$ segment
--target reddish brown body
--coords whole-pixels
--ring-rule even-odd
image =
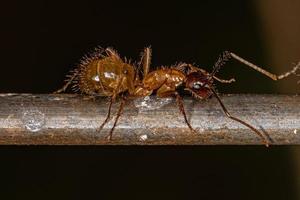
[[[139,86],[137,86],[134,96],[141,97],[151,95],[154,90],[156,90],[156,93],[158,97],[166,97],[171,95],[175,92],[177,87],[183,84],[184,81],[186,77],[184,73],[174,68],[163,68],[156,70],[149,73],[149,74],[145,75]]]
[[[230,52],[224,52],[214,65],[212,73],[209,73],[204,70],[189,64],[182,63],[172,67],[166,67],[155,70],[149,73],[151,56],[151,48],[145,48],[139,65],[135,66],[122,60],[114,50],[110,49],[106,49],[105,51],[97,52],[83,59],[80,65],[63,88],[57,91],[57,93],[65,91],[69,84],[74,83],[74,88],[85,94],[92,95],[110,96],[110,102],[107,117],[100,127],[99,132],[110,119],[111,107],[117,96],[121,96],[122,100],[114,124],[108,136],[111,140],[113,131],[121,114],[127,97],[135,98],[148,96],[155,92],[158,97],[164,97],[175,96],[177,101],[180,112],[183,114],[185,121],[191,131],[196,132],[192,127],[187,119],[183,104],[183,101],[177,90],[179,86],[183,86],[188,91],[197,99],[206,99],[212,95],[216,97],[227,117],[228,117],[246,126],[252,130],[263,139],[264,143],[268,146],[268,142],[260,131],[242,120],[231,115],[227,110],[214,88],[213,81],[216,80],[222,83],[232,83],[235,79],[226,80],[220,79],[215,76],[220,67],[224,65],[229,58],[233,58],[239,61],[274,80],[283,79],[296,72],[300,66],[295,66],[292,70],[279,76],[266,71],[259,67]],[[142,65],[144,74],[141,80],[139,77],[138,68]]]
[[[120,93],[128,92],[132,95],[135,91],[135,85],[138,80],[135,68],[133,65],[122,60],[118,54],[112,49],[109,48],[105,50],[101,49],[96,49],[95,52],[88,56],[84,57],[78,67],[70,77],[67,83],[60,89],[55,92],[56,93],[64,92],[69,85],[73,83],[73,88],[74,92],[79,91],[84,94],[91,95],[108,96],[113,98],[113,101]]]
[[[130,64],[125,62],[120,58],[116,52],[111,49],[106,50],[106,55],[100,54],[96,55],[84,60],[81,64],[79,70],[78,83],[78,87],[81,92],[90,95],[96,94],[102,96],[113,96],[115,97],[119,94],[127,91],[131,94],[135,93],[134,92],[135,86],[135,70],[134,66]]]

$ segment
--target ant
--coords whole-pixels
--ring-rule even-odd
[[[117,113],[113,126],[110,131],[108,138],[111,141],[114,129],[123,110],[126,101],[128,97],[134,98],[145,97],[155,93],[158,97],[163,98],[172,96],[176,98],[177,105],[184,118],[186,124],[193,133],[197,132],[188,121],[184,107],[183,100],[178,91],[179,87],[184,87],[184,89],[191,93],[194,98],[201,100],[207,99],[212,96],[216,98],[227,117],[240,123],[248,127],[262,139],[263,143],[267,146],[270,144],[261,132],[246,122],[230,114],[215,89],[214,80],[223,83],[231,83],[235,81],[234,78],[227,80],[218,78],[216,74],[230,59],[234,59],[259,72],[275,81],[285,78],[295,73],[300,68],[299,64],[291,70],[281,75],[276,75],[267,71],[229,51],[224,51],[219,57],[214,65],[211,73],[208,72],[191,64],[183,63],[168,67],[162,67],[156,70],[149,72],[151,60],[151,50],[149,47],[144,49],[141,55],[141,60],[137,66],[122,60],[118,54],[113,49],[109,48],[105,50],[97,48],[96,52],[83,58],[80,64],[63,88],[57,91],[57,93],[63,92],[71,83],[75,83],[73,87],[88,95],[101,95],[110,97],[110,102],[106,119],[100,126],[99,131],[101,131],[105,124],[109,121],[112,105],[118,95],[122,100]],[[143,66],[143,76],[140,80],[138,69]]]

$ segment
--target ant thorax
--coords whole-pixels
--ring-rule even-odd
[[[185,74],[179,70],[172,68],[160,68],[149,73],[145,76],[144,77],[140,84],[136,89],[135,96],[138,97],[142,97],[150,95],[154,92],[155,92],[158,97],[164,97],[173,96],[169,94],[173,94],[178,86],[182,85],[183,82],[185,78]]]

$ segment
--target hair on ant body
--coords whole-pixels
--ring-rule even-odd
[[[112,48],[102,49],[98,49],[92,54],[83,58],[79,66],[70,77],[66,84],[59,90],[56,93],[64,92],[69,85],[73,83],[73,88],[84,94],[108,96],[110,99],[107,116],[98,131],[100,132],[104,126],[110,119],[111,107],[116,98],[120,96],[122,100],[117,113],[113,126],[110,131],[108,138],[111,141],[114,129],[116,126],[125,104],[128,97],[133,98],[145,97],[155,93],[158,97],[163,98],[172,96],[176,98],[177,105],[184,118],[185,122],[191,131],[195,133],[198,132],[193,129],[187,118],[182,98],[178,91],[179,87],[184,87],[184,89],[190,92],[193,97],[200,100],[207,99],[212,96],[216,98],[227,117],[240,123],[249,128],[260,137],[267,147],[269,143],[262,132],[246,122],[230,114],[215,89],[214,81],[225,83],[231,83],[235,81],[234,78],[227,80],[221,79],[216,76],[221,67],[225,65],[228,60],[234,59],[255,70],[275,81],[286,78],[295,73],[300,68],[297,64],[289,71],[280,75],[276,75],[267,71],[260,67],[240,57],[236,54],[228,51],[223,52],[215,63],[212,72],[210,73],[193,65],[185,63],[180,63],[174,66],[166,67],[161,67],[156,70],[150,71],[151,55],[151,50],[149,47],[144,49],[141,55],[141,60],[137,66],[121,59],[119,55]],[[143,66],[143,74],[141,79],[139,75],[139,68]]]

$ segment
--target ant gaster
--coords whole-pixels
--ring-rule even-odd
[[[122,100],[113,126],[111,130],[110,129],[109,139],[112,139],[112,134],[123,109],[126,100],[126,96],[124,94],[127,92],[132,97],[135,93],[135,85],[139,82],[138,73],[135,66],[129,62],[128,63],[126,58],[124,62],[120,57],[116,51],[111,48],[106,48],[105,50],[99,47],[100,48],[96,48],[94,52],[86,56],[81,59],[80,63],[76,69],[69,75],[65,85],[60,89],[53,93],[59,93],[63,92],[72,84],[73,91],[75,92],[79,91],[83,94],[94,96],[105,96],[110,97],[110,99],[107,117],[106,118],[100,127],[98,131],[100,132],[106,123],[110,120],[111,108],[117,97],[120,96]],[[149,56],[141,56],[146,58],[149,59]],[[148,49],[145,49],[145,54],[147,53]],[[146,62],[146,60],[142,62]]]
[[[228,60],[232,58],[276,81],[287,77],[296,73],[299,67],[298,65],[291,70],[281,75],[275,75],[249,62],[235,54],[227,51],[223,52],[214,65],[211,74],[202,69],[190,64],[182,63],[169,67],[162,67],[156,70],[149,72],[151,60],[151,48],[145,48],[142,54],[140,64],[136,67],[122,60],[118,54],[110,48],[104,51],[106,55],[99,51],[90,56],[85,57],[82,61],[79,67],[70,78],[63,88],[57,91],[58,93],[64,91],[71,83],[75,83],[74,87],[78,89],[83,93],[91,95],[98,94],[110,97],[110,102],[107,117],[100,127],[99,132],[109,120],[112,104],[119,94],[123,98],[119,107],[115,121],[108,138],[111,139],[115,127],[120,116],[127,98],[125,97],[130,97],[135,98],[148,96],[155,92],[157,96],[161,98],[175,96],[180,112],[183,114],[185,122],[192,132],[196,132],[187,119],[182,98],[178,92],[178,87],[183,86],[188,91],[197,99],[206,99],[211,96],[215,96],[227,117],[240,123],[248,127],[262,139],[263,143],[267,146],[269,145],[268,141],[261,132],[246,122],[236,117],[232,116],[226,108],[221,99],[217,93],[213,84],[214,80],[224,83],[232,83],[236,79],[224,80],[216,77],[216,73]],[[143,65],[143,75],[142,79],[139,78],[138,67]]]

